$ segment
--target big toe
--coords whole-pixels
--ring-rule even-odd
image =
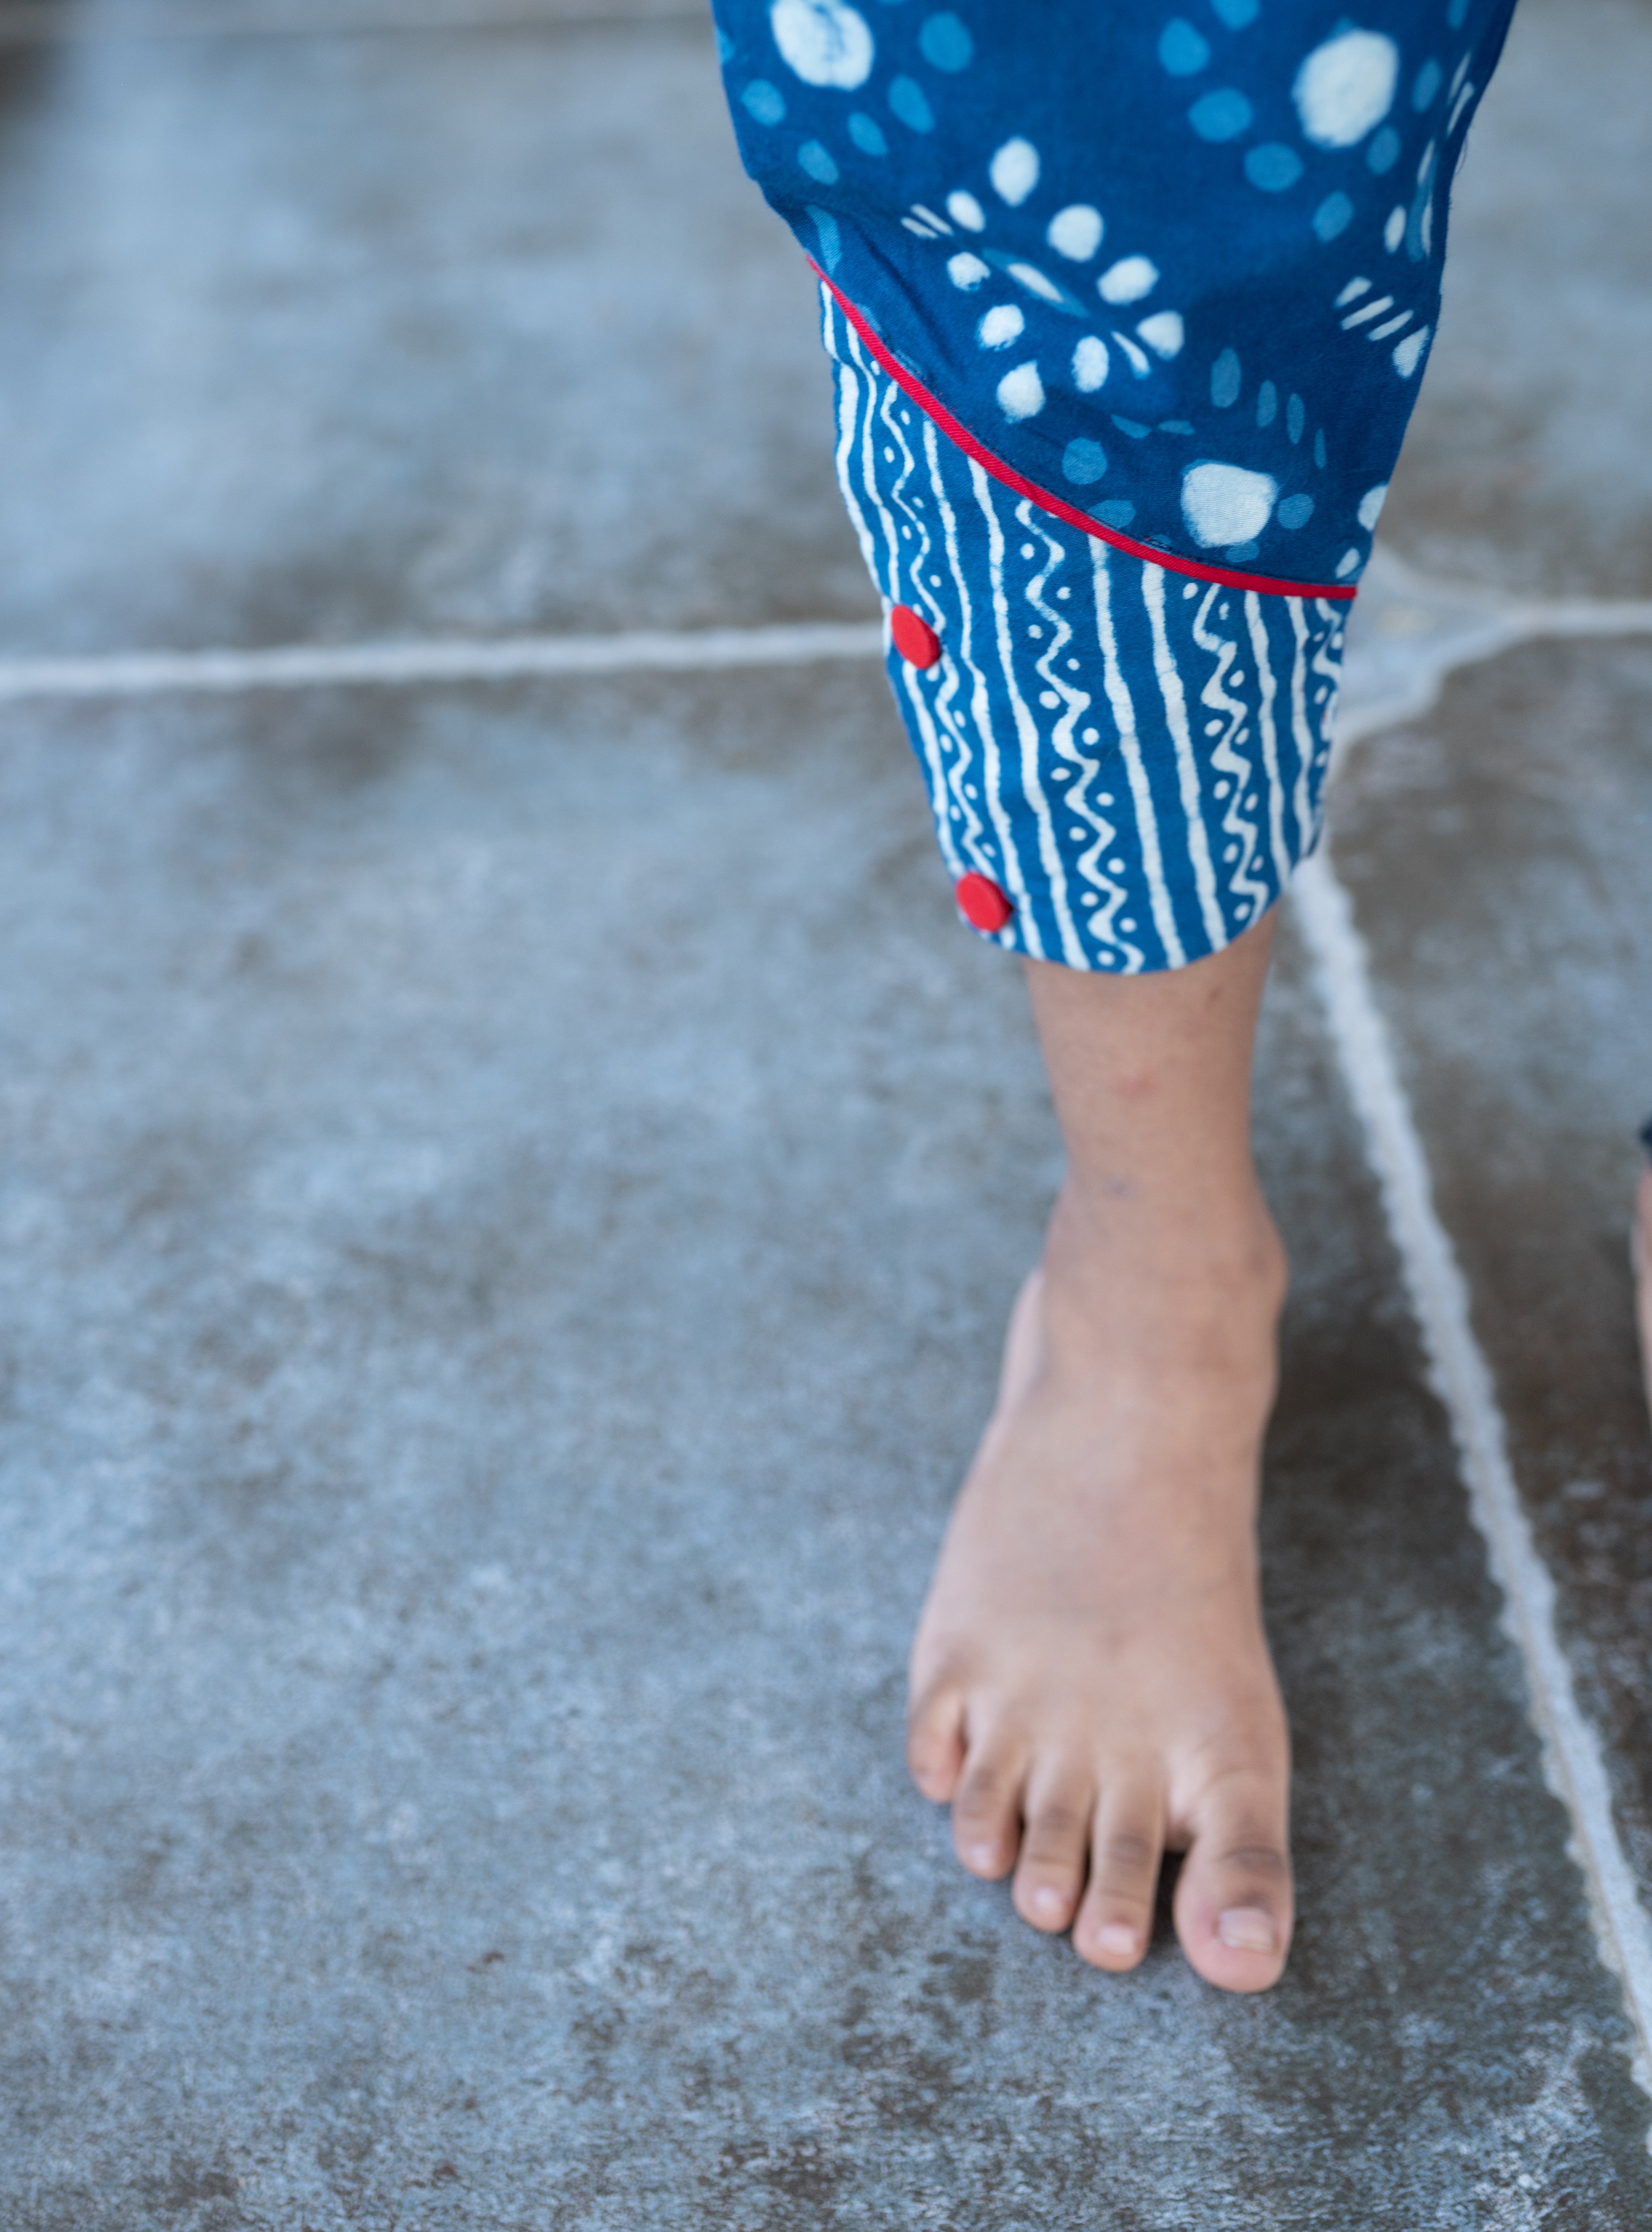
[[[1276,1983],[1285,1964],[1293,1923],[1293,1896],[1287,1833],[1287,1777],[1282,1768],[1236,1769],[1213,1786],[1194,1815],[1192,1837],[1174,1896],[1174,1922],[1185,1955],[1197,1973],[1214,1985],[1235,1992],[1260,1992]]]
[[[908,1715],[907,1749],[907,1767],[920,1792],[933,1801],[945,1803],[953,1798],[966,1757],[964,1736],[964,1699],[958,1687],[946,1681],[932,1684],[914,1699]]]

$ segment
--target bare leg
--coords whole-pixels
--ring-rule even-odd
[[[1011,1318],[998,1401],[957,1504],[913,1650],[909,1762],[920,1790],[951,1805],[959,1858],[983,1878],[1013,1872],[1017,1911],[1037,1928],[1072,1930],[1078,1952],[1104,1969],[1133,1968],[1145,1951],[1161,1852],[1186,1849],[1174,1916],[1187,1958],[1210,1982],[1237,1991],[1266,1989],[1282,1970],[1293,1918],[1287,1846],[1288,1733],[1260,1622],[1254,1528],[1261,1438],[1273,1398],[1285,1262],[1251,1162],[1249,1106],[1252,1046],[1273,927],[1269,918],[1220,954],[1175,973],[1121,981],[1031,962],[1029,984],[1070,1163],[1038,1269],[1024,1286]]]

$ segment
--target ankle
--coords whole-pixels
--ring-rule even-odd
[[[1044,1368],[1058,1380],[1089,1381],[1102,1359],[1162,1383],[1166,1377],[1247,1386],[1265,1407],[1271,1403],[1277,1367],[1278,1328],[1289,1278],[1285,1248],[1259,1192],[1247,1202],[1224,1204],[1206,1217],[1156,1219],[1091,1213],[1081,1198],[1064,1190],[1050,1223],[1037,1299]]]
[[[1255,1182],[1201,1194],[1187,1192],[1155,1199],[1086,1186],[1069,1177],[1055,1204],[1047,1235],[1043,1268],[1053,1289],[1079,1289],[1096,1281],[1115,1292],[1126,1285],[1140,1301],[1162,1297],[1178,1309],[1239,1310],[1277,1318],[1288,1284],[1288,1264],[1281,1236]]]

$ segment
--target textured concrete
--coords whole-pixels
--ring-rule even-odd
[[[899,1761],[906,1637],[1057,1165],[1015,974],[957,930],[881,678],[843,666],[717,677],[8,708],[0,740],[0,2232],[612,2232],[927,2226],[990,2232],[1636,2232],[1652,2220],[1648,2108],[1584,1902],[1361,1155],[1289,938],[1260,1061],[1262,1153],[1298,1267],[1266,1500],[1271,1623],[1297,1727],[1303,1932],[1280,1991],[1239,2003],[1194,1983],[1167,1937],[1128,1982],[1101,1980],[959,1872]],[[215,41],[185,0],[64,10],[62,39],[13,42],[0,77],[0,393],[10,415],[0,642],[25,652],[412,633],[859,616],[869,598],[836,500],[808,288],[732,164],[702,27],[676,23],[379,36],[374,0],[339,7],[360,36],[308,37],[299,0],[261,0]],[[1620,1223],[1642,1086],[1646,652],[1525,650],[1454,685],[1435,718],[1360,748],[1340,788],[1337,830],[1583,1673],[1648,1882],[1645,1446],[1629,1370]],[[1600,549],[1593,498],[1572,505],[1568,578],[1553,581],[1533,499],[1482,520],[1462,450],[1456,479],[1395,496],[1400,546],[1575,589]],[[1631,64],[1644,11],[1525,0],[1558,92],[1540,163],[1574,168],[1603,37]],[[1499,310],[1519,345],[1493,369],[1547,426],[1575,406],[1544,321]],[[1466,197],[1459,261],[1499,305],[1513,284]],[[1565,253],[1610,272],[1611,225],[1590,215]],[[1642,408],[1587,364],[1589,411]],[[569,11],[451,0],[472,23]],[[1448,327],[1434,386],[1456,410]]]
[[[0,39],[20,46],[61,41],[132,42],[137,40],[198,38],[214,39],[417,35],[433,32],[517,30],[525,27],[688,23],[704,27],[707,11],[692,0],[235,0],[228,6],[224,0],[0,0]]]
[[[1621,1811],[1643,1883],[1652,1886],[1652,1438],[1638,1364],[1627,1248],[1628,1200],[1640,1153],[1634,1134],[1652,1101],[1652,644],[1530,646],[1455,678],[1429,719],[1369,740],[1351,755],[1337,798],[1336,862],[1356,898],[1430,1154],[1438,1199],[1473,1281],[1481,1338],[1497,1372],[1519,1473],[1548,1561],[1561,1580],[1567,1638],[1597,1721],[1611,1735]]]
[[[804,263],[738,171],[706,22],[480,36],[96,42],[0,52],[0,383],[8,427],[8,502],[0,518],[0,647],[40,651],[279,641],[433,629],[582,628],[860,615],[876,609],[832,477],[829,390]]]
[[[1455,191],[1444,310],[1437,344],[1384,517],[1384,539],[1433,571],[1552,595],[1652,594],[1652,230],[1646,215],[1652,179],[1652,0],[1519,0],[1503,63],[1485,101]]]
[[[1343,1107],[1301,994],[1284,983],[1263,1060],[1268,1173],[1299,1262],[1286,1383],[1270,1466],[1272,1619],[1298,1727],[1304,1928],[1286,1987],[1265,2003],[1227,2002],[1194,1983],[1167,1942],[1135,1982],[1105,1983],[958,1873],[899,1759],[903,1646],[952,1486],[981,1417],[1002,1310],[1035,1241],[1057,1152],[1012,971],[957,932],[875,671],[687,686],[341,698],[34,718],[3,762],[8,1015],[5,1872],[10,2023],[0,2190],[29,2227],[343,2224],[1206,2226],[1385,2224],[1633,2227],[1652,2211],[1645,2113],[1521,1710],[1519,1688]]]

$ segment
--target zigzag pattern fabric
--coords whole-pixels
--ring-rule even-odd
[[[837,470],[850,515],[891,624],[888,664],[895,696],[927,783],[943,859],[976,925],[970,890],[997,888],[986,912],[1008,917],[985,933],[1004,947],[1076,968],[1126,974],[1178,968],[1222,948],[1260,918],[1318,839],[1347,607],[1323,598],[1278,596],[1189,579],[1117,550],[1008,489],[938,431],[874,360],[829,294],[823,289],[823,341],[836,366]]]

